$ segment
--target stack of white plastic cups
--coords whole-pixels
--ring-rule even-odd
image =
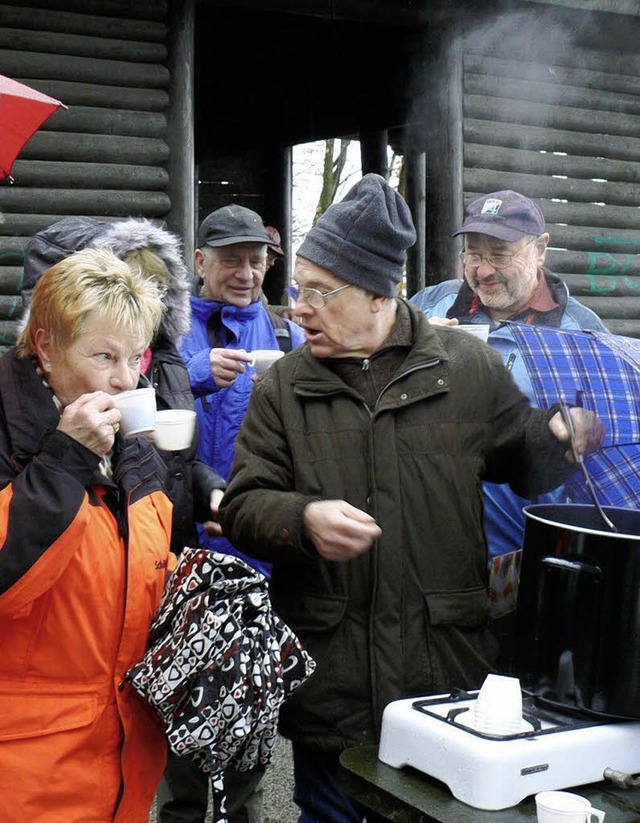
[[[478,694],[474,708],[474,728],[482,733],[498,736],[507,736],[517,734],[521,731],[523,722],[523,713],[522,694],[519,679],[495,674],[488,674]]]

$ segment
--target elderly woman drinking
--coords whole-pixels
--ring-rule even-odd
[[[163,464],[152,445],[144,438],[125,439],[117,432],[120,415],[113,396],[137,386],[141,360],[162,317],[162,300],[157,286],[107,250],[80,250],[46,271],[35,287],[28,322],[16,345],[0,359],[0,792],[3,823],[45,820],[49,823],[145,823],[165,763],[166,744],[160,721],[124,680],[125,672],[144,655],[150,623],[162,595],[170,559],[171,505],[163,490]]]

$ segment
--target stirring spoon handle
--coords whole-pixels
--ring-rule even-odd
[[[569,408],[564,397],[562,397],[559,404],[562,416],[570,434],[571,449],[575,460],[579,467],[583,475],[588,490],[592,500],[601,517],[611,531],[617,532],[617,528],[607,515],[601,505],[594,486],[587,468],[584,462],[583,455],[577,451],[575,444],[575,429]]]

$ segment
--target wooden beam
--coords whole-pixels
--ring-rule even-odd
[[[30,51],[60,55],[92,56],[106,59],[132,61],[144,63],[164,63],[168,58],[165,44],[153,42],[144,42],[144,38],[136,41],[102,38],[77,34],[52,32],[49,27],[42,31],[0,28],[0,49],[6,49]],[[126,25],[123,20],[123,31]]]
[[[87,215],[106,214],[122,216],[128,215],[154,217],[165,217],[171,207],[169,197],[163,192],[147,192],[118,190],[66,189],[47,189],[7,187],[0,187],[0,210],[4,211],[14,209],[22,213],[27,212],[36,202],[41,210],[49,213],[57,212],[61,215],[71,215],[82,214]]]
[[[536,151],[547,150],[591,157],[596,156],[605,156],[609,158],[635,162],[640,161],[640,139],[636,137],[624,137],[617,135],[614,141],[608,133],[591,133],[585,134],[560,127],[550,128],[534,125],[523,126],[515,123],[494,122],[470,116],[464,120],[464,132],[465,142],[483,144],[493,146],[505,146]]]
[[[429,13],[432,19],[438,12],[451,7],[448,0],[395,0],[270,0],[266,2],[262,0],[200,0],[199,5],[215,8],[245,9],[254,11],[279,13],[346,21],[373,23],[381,23],[393,26],[421,23]]]
[[[0,10],[0,25],[7,28],[28,29],[39,31],[59,31],[74,34],[91,35],[95,37],[121,37],[125,30],[128,39],[161,42],[166,40],[167,28],[165,23],[156,21],[156,13],[160,10],[162,19],[167,12],[162,3],[154,3],[153,21],[150,15],[139,20],[130,17],[125,20],[121,17],[108,17],[97,13],[95,3],[91,3],[91,14],[87,13],[88,2],[80,0],[82,10],[78,13],[71,11],[72,2],[64,2],[64,8],[59,8],[52,14],[53,3],[47,1],[46,8],[20,7],[13,5],[1,5]]]
[[[48,80],[34,80],[15,76],[15,79],[28,85],[35,89],[60,100],[70,108],[74,106],[88,106],[118,109],[124,108],[139,111],[163,112],[169,107],[169,93],[163,89],[138,88],[66,81]]]
[[[85,57],[65,55],[64,60],[58,55],[33,52],[25,60],[25,51],[0,49],[0,64],[4,73],[9,76],[22,76],[28,79],[46,77],[56,80],[103,83],[116,86],[120,85],[141,88],[165,88],[170,80],[167,67],[157,64],[149,64],[118,60],[92,59],[89,55]]]
[[[422,104],[429,117],[424,129],[416,127],[414,142],[423,141],[426,159],[426,215],[425,279],[427,285],[441,281],[445,273],[456,271],[458,243],[449,238],[451,233],[463,219],[463,151],[462,40],[454,31],[447,31],[441,38],[436,62],[430,68],[428,89]]]
[[[529,0],[529,2],[546,5],[609,13],[625,15],[636,17],[640,16],[640,11],[637,0]]]
[[[159,167],[135,165],[101,163],[40,161],[36,160],[17,160],[13,166],[12,175],[19,187],[64,188],[101,188],[147,190],[166,190],[169,180],[169,175],[166,169]]]
[[[169,111],[168,130],[168,141],[172,148],[168,161],[170,210],[167,216],[168,226],[182,238],[184,255],[188,267],[192,268],[196,225],[195,200],[195,154],[193,89],[194,85],[194,62],[195,0],[175,0],[171,6],[170,31],[171,38],[170,91],[172,105]]]
[[[21,159],[33,159],[59,161],[100,162],[158,166],[166,162],[170,153],[167,140],[141,137],[129,137],[105,134],[68,134],[60,132],[48,132],[40,130],[32,137],[20,154]]]

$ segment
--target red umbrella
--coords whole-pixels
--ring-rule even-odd
[[[0,179],[10,177],[10,173],[16,158],[26,143],[47,119],[60,107],[66,108],[62,102],[0,74]]]

